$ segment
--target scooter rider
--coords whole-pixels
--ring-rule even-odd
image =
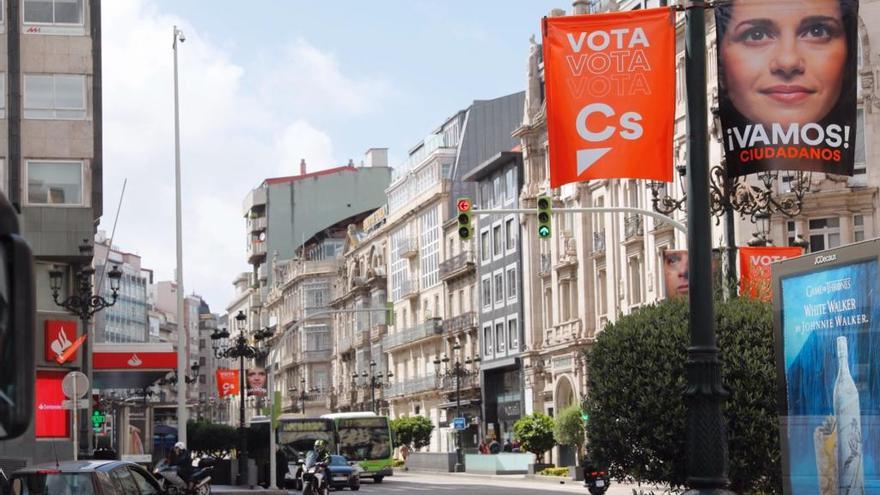
[[[168,473],[164,476],[177,486],[188,486],[192,472],[192,461],[188,450],[183,442],[177,442],[170,454],[168,465],[177,469],[176,477],[173,473]]]

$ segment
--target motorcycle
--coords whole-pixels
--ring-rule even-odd
[[[162,489],[169,495],[210,495],[211,491],[210,481],[214,470],[214,460],[210,458],[206,458],[199,461],[199,467],[192,472],[188,483],[180,484],[184,481],[177,475],[177,466],[170,466],[165,459],[161,460],[155,467],[153,472],[160,484]]]
[[[328,474],[326,470],[327,462],[318,462],[303,471],[303,495],[329,495],[330,490],[328,478]]]
[[[603,495],[607,490],[610,484],[610,477],[606,471],[589,467],[584,467],[584,486],[587,487],[591,495]]]

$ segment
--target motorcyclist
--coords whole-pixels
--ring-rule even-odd
[[[177,468],[177,475],[180,479],[180,481],[172,479],[173,482],[179,486],[189,484],[192,472],[192,462],[189,451],[186,449],[186,445],[182,442],[177,442],[170,453],[169,458],[168,465]]]
[[[318,463],[329,463],[330,459],[330,454],[327,448],[326,441],[322,439],[319,439],[315,441],[313,450],[308,452],[305,464],[306,470]]]

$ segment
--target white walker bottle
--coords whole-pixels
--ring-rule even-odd
[[[863,455],[860,416],[860,407],[858,393],[848,365],[848,349],[846,336],[839,336],[837,340],[838,373],[833,393],[833,406],[838,429],[838,478],[840,495],[864,495]]]

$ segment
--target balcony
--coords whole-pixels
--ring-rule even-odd
[[[630,215],[625,218],[624,223],[624,232],[626,240],[634,240],[642,237],[642,217],[639,215]]]
[[[262,217],[250,218],[247,222],[248,232],[252,233],[252,234],[261,232],[266,230],[267,226],[267,217],[263,216]]]
[[[410,258],[415,257],[418,253],[418,244],[415,238],[402,238],[398,244],[397,249],[397,253],[398,257],[403,258]]]
[[[440,324],[440,319],[430,319],[412,328],[404,329],[386,336],[383,340],[383,348],[387,351],[431,337],[441,334],[443,328]]]
[[[403,281],[402,282],[400,288],[400,296],[402,299],[406,299],[419,296],[419,285],[417,279],[408,279]]]
[[[440,279],[445,281],[470,272],[474,269],[475,265],[474,255],[472,251],[465,251],[447,260],[440,263],[439,268],[439,273]]]
[[[370,340],[373,342],[377,342],[383,338],[388,333],[387,324],[378,324],[373,326],[370,330]]]
[[[331,308],[327,306],[315,306],[313,307],[308,307],[304,309],[304,313],[305,317],[310,317],[320,313],[325,313],[331,310]],[[329,318],[332,316],[330,315],[324,315],[324,317]]]
[[[314,363],[325,362],[330,361],[332,353],[332,349],[325,349],[321,350],[309,350],[302,352],[301,361],[303,363]]]
[[[267,202],[267,189],[264,187],[260,187],[250,191],[247,195],[243,203],[243,214],[248,215],[252,209],[265,206]]]
[[[473,388],[480,388],[480,380],[479,373],[466,375],[461,377],[460,388],[461,390],[465,390]],[[453,374],[452,376],[443,376],[440,380],[440,389],[446,392],[454,392],[456,389],[456,378]]]
[[[448,319],[443,322],[444,331],[451,335],[456,335],[477,328],[477,316],[476,312],[471,311],[453,317]]]
[[[248,262],[252,264],[256,262],[260,262],[264,260],[266,255],[266,246],[265,242],[256,240],[248,244],[247,255],[248,253]]]
[[[355,343],[354,341],[355,347],[359,348],[364,347],[368,347],[370,343],[370,330],[362,330],[357,332],[356,331]]]
[[[565,322],[546,329],[545,332],[545,345],[550,346],[565,343],[571,343],[583,337],[582,321],[579,319]]]
[[[277,281],[281,284],[285,284],[299,277],[315,274],[337,274],[342,262],[338,259],[328,259],[326,260],[290,260],[279,263],[277,268],[280,273]]]
[[[550,254],[540,254],[540,262],[538,272],[539,276],[544,277],[549,276],[551,271],[551,258]]]
[[[425,377],[406,378],[402,378],[395,382],[387,390],[387,396],[391,397],[408,395],[431,390],[436,390],[437,382],[436,376],[423,376]]]
[[[606,247],[606,238],[604,230],[601,232],[593,232],[593,253],[598,255],[599,254],[604,254]]]

